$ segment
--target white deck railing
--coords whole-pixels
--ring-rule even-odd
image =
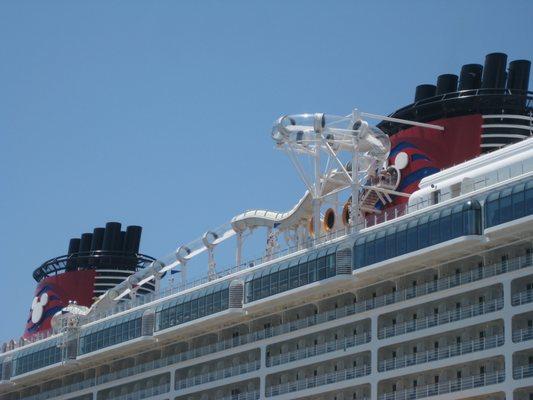
[[[406,355],[405,356],[383,360],[378,363],[378,371],[382,372],[435,361],[463,355],[486,350],[504,345],[504,335],[497,335],[491,337],[480,339],[476,339],[448,346],[419,353]]]
[[[455,392],[462,391],[500,383],[505,380],[505,372],[495,372],[453,380],[440,383],[427,385],[409,389],[393,392],[383,394],[378,397],[379,400],[413,400],[428,397],[442,395]]]
[[[370,342],[371,338],[370,333],[362,333],[360,334],[346,337],[311,346],[285,353],[273,356],[267,358],[266,363],[268,367],[282,364],[323,354],[340,350],[344,350]]]
[[[308,389],[356,378],[368,375],[370,374],[371,370],[370,366],[364,364],[364,366],[342,370],[340,371],[328,373],[281,384],[268,387],[266,390],[266,396],[271,397],[284,394]]]
[[[514,330],[512,338],[513,338],[513,342],[520,342],[529,340],[533,339],[533,327],[530,327],[518,330]]]
[[[248,363],[221,369],[214,371],[197,375],[176,381],[175,388],[178,389],[182,389],[207,383],[235,376],[244,374],[258,370],[260,367],[260,360],[256,360]]]
[[[260,397],[260,392],[258,391],[250,391],[252,392],[247,392],[239,394],[226,396],[222,397],[217,397],[214,399],[219,400],[258,400]]]
[[[464,306],[458,309],[453,310],[425,317],[425,318],[413,320],[390,326],[378,330],[378,338],[382,339],[404,334],[446,324],[474,317],[496,311],[503,308],[504,301],[503,298],[498,298],[493,300],[474,305]]]
[[[101,396],[107,400],[139,400],[167,393],[170,391],[170,383],[160,385],[149,388],[142,389],[129,393],[116,396]]]
[[[513,306],[517,306],[533,302],[533,291],[532,289],[528,289],[517,293],[512,296],[512,304]]]
[[[516,379],[521,379],[528,378],[533,376],[533,364],[528,364],[530,365],[522,366],[518,367],[513,370],[513,378]]]

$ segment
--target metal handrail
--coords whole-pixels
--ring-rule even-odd
[[[533,302],[533,289],[529,289],[517,293],[512,296],[512,304],[513,306],[517,306]]]
[[[513,369],[513,378],[516,379],[521,379],[528,378],[533,376],[533,364],[528,364],[530,365],[522,366]]]
[[[496,335],[486,338],[476,339],[448,346],[442,348],[429,350],[421,353],[411,354],[396,358],[392,358],[384,360],[378,362],[378,371],[382,372],[435,361],[486,350],[504,345],[504,335]]]
[[[433,384],[383,394],[378,397],[379,400],[413,400],[433,396],[442,395],[459,391],[463,391],[471,389],[500,383],[505,380],[505,372],[501,371],[496,371],[498,372],[489,373]]]
[[[137,391],[122,395],[107,397],[107,400],[139,400],[147,398],[153,396],[155,396],[167,393],[170,391],[170,383],[166,383],[161,385],[160,385],[149,388],[141,389]]]
[[[522,329],[513,331],[513,335],[512,336],[513,342],[520,342],[529,340],[533,339],[533,327],[529,327]]]
[[[179,380],[176,381],[175,388],[177,390],[199,385],[243,374],[258,370],[260,367],[260,360],[256,360],[248,363],[230,367],[218,370]]]
[[[214,399],[219,400],[258,400],[260,397],[260,392],[256,390],[257,391],[254,391],[243,393],[236,395],[231,395],[218,398],[218,397]]]
[[[349,348],[365,344],[371,341],[371,334],[367,332],[360,334],[346,337],[307,347],[293,351],[273,356],[267,357],[266,362],[267,367],[281,365],[290,362],[340,350],[345,350]]]
[[[343,381],[369,375],[371,371],[371,367],[368,364],[360,367],[345,369],[340,371],[323,374],[307,378],[296,380],[292,382],[287,382],[282,384],[271,386],[266,389],[266,396],[271,397],[302,390]]]
[[[446,324],[496,311],[503,308],[504,300],[502,297],[496,299],[475,305],[464,306],[458,309],[425,317],[426,318],[409,321],[399,324],[382,328],[383,329],[378,330],[378,338],[382,339],[404,334]]]

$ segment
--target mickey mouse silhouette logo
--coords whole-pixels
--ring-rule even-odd
[[[48,294],[45,292],[38,296],[34,297],[33,302],[32,300],[31,315],[31,320],[34,324],[38,323],[41,319],[43,315],[44,308],[47,304],[49,299]]]

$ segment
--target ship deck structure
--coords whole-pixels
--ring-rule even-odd
[[[341,116],[320,113],[282,116],[274,124],[271,135],[277,149],[285,152],[308,190],[290,211],[250,210],[158,259],[140,253],[141,226],[130,226],[124,231],[114,221],[70,241],[68,255],[48,260],[34,272],[37,287],[23,337],[4,344],[0,353],[0,399],[5,400],[153,400],[355,399],[359,400],[454,399],[533,400],[533,95],[528,89],[530,62],[522,59],[508,63],[505,53],[491,53],[481,64],[465,64],[459,76],[447,73],[438,77],[437,85],[418,85],[414,102],[385,117],[357,110]],[[230,238],[235,238],[235,266],[227,270],[217,269],[216,252]],[[244,260],[245,237],[264,234],[266,244],[260,259]],[[190,282],[187,273],[200,253],[207,253],[208,261],[205,278]],[[181,278],[174,286],[162,285],[175,272]]]

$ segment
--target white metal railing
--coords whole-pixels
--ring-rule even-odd
[[[256,390],[257,391],[253,391],[234,395],[230,395],[222,397],[216,397],[215,400],[258,400],[260,397],[260,392]]]
[[[362,333],[360,334],[329,341],[324,343],[315,345],[269,357],[265,360],[268,367],[282,364],[319,355],[340,350],[344,350],[370,342],[371,338],[370,333]]]
[[[378,330],[378,338],[382,339],[404,334],[429,328],[477,316],[496,311],[502,308],[504,301],[502,297],[493,300],[474,305],[464,306],[458,309],[453,310],[435,315],[428,316],[424,318],[409,321],[399,324],[382,328],[383,329]]]
[[[37,394],[29,396],[23,397],[22,400],[41,400],[52,399],[61,395],[68,393],[85,389],[94,386],[96,382],[94,378],[90,378],[85,380],[56,388]]]
[[[156,293],[149,293],[137,296],[133,299],[125,299],[113,307],[103,311],[91,315],[85,319],[84,323],[96,321],[104,318],[151,302],[204,284],[210,282],[214,279],[219,279],[237,272],[252,268],[264,263],[272,261],[292,254],[302,250],[314,248],[323,244],[349,235],[364,228],[373,224],[365,220],[356,227],[341,228],[334,231],[330,231],[318,237],[310,239],[296,246],[288,246],[269,255],[264,255],[247,261],[238,265],[220,271],[216,271],[215,278],[206,276],[187,283],[172,284],[168,287],[162,288]],[[391,219],[405,214],[397,211]],[[400,206],[405,209],[405,205]]]
[[[313,388],[320,386],[334,383],[369,375],[371,371],[370,366],[364,364],[364,366],[342,370],[340,371],[323,374],[290,382],[283,383],[278,385],[271,386],[266,389],[266,396],[271,397],[287,393]]]
[[[518,367],[513,370],[513,378],[516,379],[521,379],[528,378],[533,376],[533,364],[532,364],[527,365]]]
[[[87,386],[77,389],[75,384],[63,387],[25,398],[25,400],[43,400],[99,384],[174,364],[187,360],[200,357],[269,338],[349,316],[392,304],[474,282],[480,280],[532,266],[533,261],[531,256],[520,256],[515,258],[445,277],[413,287],[352,304],[332,310],[316,314],[305,318],[249,333],[238,337],[220,341],[216,343],[192,349],[122,370],[106,374],[85,382],[90,382]],[[53,392],[52,397],[47,394]]]
[[[533,291],[532,289],[528,289],[521,292],[515,293],[512,297],[512,305],[515,306],[521,305],[533,302]]]
[[[256,360],[248,363],[230,367],[206,373],[183,379],[176,381],[175,388],[177,390],[199,385],[243,374],[258,370],[260,367],[260,360]]]
[[[457,392],[500,383],[505,380],[505,372],[501,371],[474,376],[433,384],[383,394],[378,397],[379,400],[411,400]]]
[[[513,342],[520,342],[529,340],[533,339],[533,327],[529,327],[522,329],[518,330],[514,330],[513,332],[512,339],[513,337]]]
[[[435,361],[468,354],[475,352],[487,350],[504,345],[504,335],[496,335],[486,338],[476,339],[448,346],[442,348],[434,349],[419,353],[406,355],[401,357],[387,359],[378,362],[378,371],[382,372]]]
[[[104,396],[105,400],[139,400],[154,396],[155,396],[167,393],[170,391],[170,383],[160,385],[149,388],[141,389],[131,393],[114,396],[108,396],[110,395]]]

